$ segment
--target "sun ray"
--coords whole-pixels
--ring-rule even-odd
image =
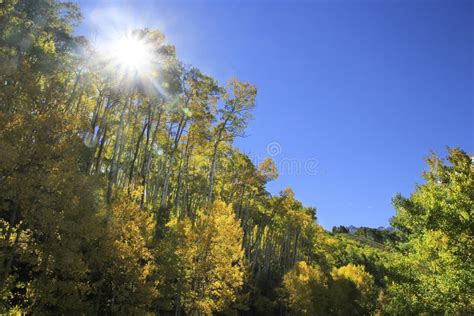
[[[132,80],[145,78],[150,76],[157,62],[154,57],[152,45],[145,40],[147,39],[139,37],[136,33],[127,33],[110,42],[105,53],[109,64],[119,76]]]

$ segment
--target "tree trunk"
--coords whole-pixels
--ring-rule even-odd
[[[110,205],[112,199],[113,187],[117,179],[118,167],[117,160],[119,152],[121,145],[121,141],[123,137],[123,133],[125,117],[126,110],[130,101],[131,97],[131,93],[127,96],[122,109],[120,117],[119,126],[114,146],[113,154],[109,172],[108,182],[107,195],[107,201]]]
[[[149,122],[146,122],[144,125],[142,130],[138,138],[135,148],[131,164],[128,179],[128,185],[131,186],[133,177],[135,163],[139,152],[140,146],[141,143],[146,130],[149,129]]]
[[[162,107],[158,112],[158,116],[156,125],[152,135],[151,144],[149,145],[150,136],[149,132],[150,132],[152,127],[151,123],[147,133],[147,138],[145,148],[145,152],[142,166],[141,170],[142,184],[143,190],[141,199],[140,204],[141,208],[144,208],[146,200],[146,196],[148,189],[147,185],[148,181],[148,176],[151,165],[151,151],[155,144],[159,126],[160,126],[161,118],[163,111]]]

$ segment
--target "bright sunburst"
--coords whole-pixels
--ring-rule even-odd
[[[142,76],[149,72],[153,63],[153,53],[151,45],[141,38],[140,38],[133,34],[126,34],[111,43],[109,52],[111,64],[122,74],[128,76]]]

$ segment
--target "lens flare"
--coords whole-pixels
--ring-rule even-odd
[[[114,41],[110,47],[110,51],[109,53],[111,65],[118,71],[124,75],[129,76],[143,76],[152,69],[153,63],[153,51],[151,45],[144,40],[132,34],[127,34]]]

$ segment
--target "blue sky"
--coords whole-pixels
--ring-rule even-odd
[[[444,156],[447,146],[457,146],[474,153],[474,81],[473,76],[474,10],[472,1],[376,1],[228,1],[87,1],[79,1],[85,18],[77,32],[97,39],[110,29],[118,31],[136,27],[158,28],[166,34],[168,43],[176,45],[179,58],[224,83],[233,75],[258,86],[257,106],[254,112],[255,120],[250,123],[246,137],[237,141],[239,148],[257,161],[267,156],[268,144],[276,142],[281,150],[274,158],[283,169],[280,178],[267,187],[273,194],[290,185],[297,196],[305,205],[317,207],[319,222],[329,230],[333,225],[386,226],[394,212],[390,199],[398,192],[406,195],[413,191],[416,183],[422,183],[421,172],[425,167],[423,158],[432,150]]]

